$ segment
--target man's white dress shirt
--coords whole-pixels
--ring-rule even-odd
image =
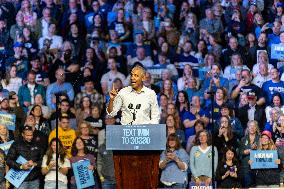
[[[160,113],[156,94],[153,90],[148,88],[144,86],[143,87],[140,93],[137,93],[130,85],[120,90],[114,100],[113,107],[113,112],[108,112],[107,110],[108,115],[114,117],[120,109],[122,111],[122,115],[121,122],[122,125],[149,124],[159,124],[160,117]]]

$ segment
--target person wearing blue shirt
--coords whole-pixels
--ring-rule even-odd
[[[276,20],[277,21],[274,21],[272,29],[273,33],[272,34],[268,34],[268,45],[270,48],[272,44],[279,44],[280,42],[280,35],[279,37],[281,26],[281,22]]]
[[[206,126],[209,122],[209,115],[207,111],[201,108],[200,99],[200,97],[198,96],[193,96],[192,99],[190,106],[190,111],[185,111],[182,117],[182,123],[184,124],[185,130],[185,141],[187,141],[189,137],[195,134],[195,130],[193,126],[197,120],[201,120]]]
[[[187,42],[184,42],[182,49],[183,52],[181,54],[177,54],[176,58],[175,59],[175,64],[178,65],[180,71],[183,71],[183,68],[185,63],[189,64],[194,67],[198,67],[199,66],[198,59],[193,56],[190,54],[192,50],[192,46],[193,46],[191,42],[189,41],[185,41]],[[194,75],[197,76],[197,75],[198,74]]]
[[[224,87],[225,89],[229,90],[229,83],[228,79],[224,78],[225,77],[220,76],[221,72],[221,66],[218,64],[212,64],[211,69],[211,75],[213,76],[205,80],[202,87],[202,91],[212,90],[215,91],[220,87]]]
[[[56,80],[57,81],[53,83],[47,87],[46,97],[46,101],[47,105],[51,110],[55,110],[56,106],[55,105],[56,99],[55,94],[60,93],[66,93],[68,96],[70,101],[73,101],[74,99],[74,93],[73,86],[69,83],[65,82],[65,74],[64,69],[60,68],[58,69],[57,69],[55,74]]]
[[[167,143],[167,149],[163,151],[161,155],[160,154],[160,159],[159,166],[162,171],[160,180],[164,185],[167,188],[176,188],[185,189],[188,181],[187,170],[189,166],[189,156],[186,151],[182,148],[178,138],[176,134],[171,134],[168,136]]]
[[[264,93],[266,104],[269,104],[271,102],[273,94],[278,93],[281,95],[282,99],[284,99],[284,81],[281,81],[280,79],[280,75],[279,71],[275,68],[272,68],[270,72],[271,80],[264,82],[262,86],[262,90]]]
[[[87,13],[84,17],[85,23],[87,29],[88,31],[89,27],[90,29],[93,23],[93,19],[94,15],[99,14],[100,14],[100,6],[98,1],[96,0],[94,2],[93,0],[92,7],[92,11]]]

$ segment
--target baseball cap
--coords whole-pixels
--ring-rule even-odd
[[[270,131],[265,130],[265,131],[262,132],[261,135],[265,135],[270,138],[269,139],[273,138],[272,137],[272,135]]]
[[[23,43],[19,42],[15,42],[13,46],[14,48],[19,47],[23,47],[24,46]]]
[[[0,98],[0,103],[2,103],[5,99],[8,100],[8,97],[1,95]]]
[[[254,100],[256,96],[256,92],[252,90],[248,92],[247,95],[248,100]]]

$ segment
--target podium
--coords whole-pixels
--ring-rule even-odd
[[[106,128],[106,146],[107,150],[113,150],[113,154],[115,173],[117,189],[156,189],[158,185],[159,165],[160,154],[162,150],[165,150],[166,146],[166,125],[162,124],[158,124],[154,125],[108,125]]]

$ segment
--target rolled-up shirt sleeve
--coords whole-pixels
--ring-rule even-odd
[[[150,123],[153,124],[159,124],[160,118],[160,112],[157,99],[157,96],[154,91],[153,94],[152,92],[150,96],[151,104],[151,119]]]
[[[106,108],[107,115],[111,116],[112,117],[116,116],[118,111],[121,109],[122,105],[122,98],[119,92],[118,94],[115,98],[113,104],[113,108],[112,112],[108,112],[108,109]]]

